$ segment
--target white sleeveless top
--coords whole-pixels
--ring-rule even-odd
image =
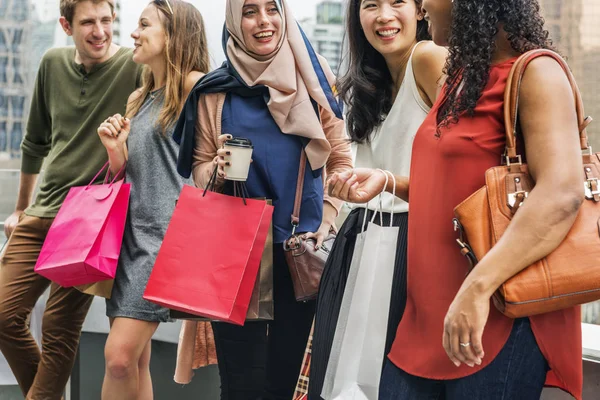
[[[412,57],[418,44],[412,50],[401,86],[391,109],[383,123],[371,134],[371,141],[359,144],[353,143],[352,148],[355,168],[378,168],[392,172],[395,176],[408,176],[410,171],[411,156],[413,141],[417,131],[431,109],[421,98],[414,75],[412,63]],[[408,212],[408,203],[396,197],[394,204],[394,213]],[[383,211],[391,213],[393,195],[389,193],[383,193]],[[347,204],[351,208],[364,208],[364,204]],[[375,201],[371,201],[368,209],[375,209],[377,205]]]

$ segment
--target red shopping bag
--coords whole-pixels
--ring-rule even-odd
[[[243,325],[257,276],[274,208],[265,201],[240,198],[203,190],[186,185],[181,193],[144,293],[144,299],[168,308],[221,321]]]
[[[128,208],[130,191],[130,185],[121,180],[109,182],[98,185],[91,185],[107,166],[108,162],[87,186],[72,187],[63,203],[50,228],[34,269],[39,274],[64,287],[89,284],[114,278],[120,252]]]

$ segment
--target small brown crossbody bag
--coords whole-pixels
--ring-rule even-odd
[[[318,250],[315,250],[316,241],[313,239],[302,239],[303,233],[297,233],[296,229],[299,225],[300,208],[301,208],[305,171],[307,158],[306,154],[303,150],[301,154],[293,213],[291,217],[291,221],[293,228],[291,236],[284,243],[284,248],[286,261],[288,265],[292,280],[296,299],[298,301],[308,301],[316,298],[319,289],[321,277],[331,248],[335,240],[336,236],[334,232],[331,232]]]
[[[600,153],[593,153],[589,145],[586,130],[592,118],[584,118],[583,104],[579,90],[567,64],[558,54],[548,50],[541,49],[527,52],[516,61],[509,76],[505,92],[504,109],[506,136],[505,165],[491,168],[485,172],[486,185],[456,207],[454,225],[459,234],[458,244],[473,268],[498,241],[505,232],[513,217],[534,186],[534,182],[516,149],[517,117],[520,86],[527,64],[535,58],[548,55],[560,63],[570,81],[575,98],[580,133],[579,138],[583,154],[582,166],[585,178],[582,183],[585,199],[574,224],[565,239],[551,254],[529,266],[505,282],[493,296],[494,305],[505,315],[515,318],[550,312],[600,299]]]

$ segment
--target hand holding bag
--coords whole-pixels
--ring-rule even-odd
[[[588,117],[584,119],[582,99],[579,90],[566,62],[557,54],[549,50],[541,49],[525,53],[515,63],[508,80],[505,92],[506,165],[491,168],[485,173],[486,185],[456,207],[454,225],[460,236],[457,242],[473,268],[502,236],[521,204],[527,200],[528,194],[534,187],[534,182],[516,149],[517,117],[520,84],[528,63],[535,58],[545,56],[552,57],[561,65],[568,77],[575,95],[580,134],[579,140],[584,153],[582,167],[586,176],[581,189],[585,191],[585,199],[574,224],[563,242],[549,255],[524,269],[504,283],[493,296],[494,305],[506,316],[516,318],[555,311],[600,299],[600,153],[593,154],[588,142],[586,128],[592,120]]]
[[[130,184],[116,178],[122,173],[120,171],[112,181],[108,182],[108,172],[103,185],[91,185],[109,165],[108,161],[87,186],[72,187],[54,220],[49,230],[34,268],[35,272],[64,287],[91,284],[112,279],[115,277],[127,215],[130,191]]]
[[[284,243],[285,258],[289,268],[292,279],[295,295],[297,301],[308,301],[316,298],[319,288],[321,277],[323,273],[324,267],[336,237],[335,232],[330,232],[319,249],[315,249],[316,243],[315,239],[309,239],[303,240],[300,233],[296,233],[296,229],[299,224],[299,218],[302,199],[304,180],[306,164],[306,154],[303,150],[301,155],[293,213],[291,219],[293,228],[292,235]]]

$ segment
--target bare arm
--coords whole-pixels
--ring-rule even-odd
[[[355,168],[355,169],[336,174],[329,179],[329,192],[331,196],[353,203],[362,204],[367,203],[378,195],[384,190],[390,193],[394,193],[394,184],[391,178],[391,172],[387,173],[389,178],[386,187],[386,180],[385,176],[380,170],[369,168]],[[405,176],[400,176],[394,175],[395,181],[395,195],[403,200],[408,202],[409,188],[409,178]]]
[[[502,237],[465,280],[448,311],[445,323],[445,347],[451,359],[456,363],[471,363],[479,361],[483,354],[481,339],[489,311],[489,299],[501,284],[534,262],[548,255],[561,243],[574,223],[583,199],[583,175],[578,136],[578,124],[574,104],[574,97],[565,73],[556,61],[546,57],[533,60],[527,69],[522,83],[519,109],[521,126],[524,136],[529,171],[536,185],[512,220]],[[474,355],[469,351],[451,350],[452,342],[471,342]]]

